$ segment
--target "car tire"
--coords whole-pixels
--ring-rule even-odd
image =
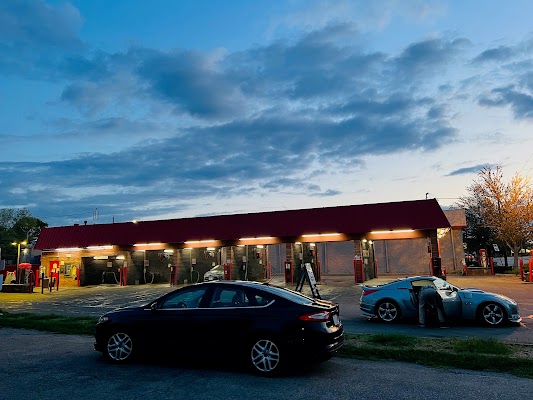
[[[376,306],[376,314],[379,319],[384,322],[390,323],[398,320],[400,316],[400,310],[397,304],[390,300],[381,300]]]
[[[478,316],[482,323],[487,326],[494,327],[499,327],[504,325],[507,319],[506,310],[499,304],[494,302],[490,302],[482,305],[479,310]]]
[[[282,349],[278,340],[270,336],[259,336],[252,340],[249,349],[248,359],[250,367],[255,374],[262,376],[274,376],[280,373],[284,364]]]
[[[121,330],[117,330],[108,336],[103,352],[106,359],[111,362],[117,364],[124,364],[132,361],[135,355],[134,348],[134,342],[130,334]]]

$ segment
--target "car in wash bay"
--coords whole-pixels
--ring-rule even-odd
[[[391,282],[374,286],[362,285],[362,292],[359,303],[360,308],[364,316],[371,317],[376,317],[385,322],[392,322],[404,318],[418,318],[418,294],[421,287],[431,284],[435,286],[440,297],[448,320],[477,320],[487,326],[501,326],[509,322],[517,323],[521,321],[518,305],[514,300],[502,295],[488,292],[473,288],[459,288],[438,277],[430,276],[418,276],[401,278]]]
[[[205,283],[206,282],[216,280],[223,280],[224,278],[224,269],[222,265],[216,265],[205,273],[203,278]]]
[[[143,306],[121,308],[102,315],[96,325],[95,350],[100,351],[108,361],[115,363],[127,363],[142,354],[175,354],[177,358],[188,353],[193,356],[213,356],[223,363],[238,357],[259,375],[273,375],[283,370],[294,361],[308,360],[321,362],[326,360],[342,347],[344,340],[343,327],[339,317],[339,306],[329,301],[311,298],[298,292],[265,283],[238,281],[216,281],[196,284],[177,289]]]

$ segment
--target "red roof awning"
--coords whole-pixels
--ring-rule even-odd
[[[350,235],[356,235],[378,230],[398,230],[403,229],[426,230],[450,227],[450,224],[443,211],[435,199],[422,200],[295,210],[177,219],[106,224],[84,225],[43,228],[34,248],[42,250],[61,248],[74,248],[103,245],[111,245],[128,246],[137,243],[159,242],[164,243],[183,243],[187,241],[212,239],[217,240],[230,241],[245,237],[263,237],[292,238],[307,234],[335,232]]]

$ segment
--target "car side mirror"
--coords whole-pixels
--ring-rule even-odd
[[[157,302],[155,302],[151,304],[150,307],[151,311],[156,311],[158,309],[157,304]]]

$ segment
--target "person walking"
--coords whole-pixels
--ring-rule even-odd
[[[438,318],[440,323],[444,324],[446,321],[444,309],[442,304],[442,300],[435,287],[433,284],[430,284],[425,286],[421,287],[419,294],[419,326],[425,327],[426,319],[426,309],[428,305],[432,306],[437,309]]]

